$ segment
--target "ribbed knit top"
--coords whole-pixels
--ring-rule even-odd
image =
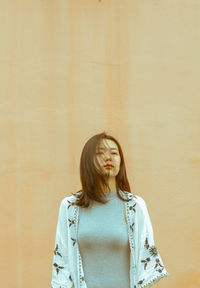
[[[94,201],[90,207],[85,208],[81,207],[80,210],[80,215],[78,229],[78,238],[80,253],[82,258],[85,280],[88,288],[114,288],[118,287],[122,288],[130,288],[129,278],[130,268],[130,248],[128,238],[128,232],[124,216],[124,212],[123,201],[117,195],[116,189],[106,194],[106,197],[109,201],[105,204]]]

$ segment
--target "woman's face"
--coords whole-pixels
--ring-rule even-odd
[[[109,177],[110,176],[112,177],[117,175],[119,173],[120,167],[121,158],[119,152],[117,144],[112,140],[108,139],[103,139],[100,143],[98,147],[96,149],[96,153],[94,157],[94,164],[96,168],[99,173]],[[107,164],[109,164],[113,166],[112,168],[107,167],[109,168],[103,167]]]

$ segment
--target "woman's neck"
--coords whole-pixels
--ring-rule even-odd
[[[103,193],[105,193],[113,191],[116,189],[116,181],[115,177],[109,177],[108,182],[108,184],[110,188],[110,191],[108,188],[104,188],[103,191]]]

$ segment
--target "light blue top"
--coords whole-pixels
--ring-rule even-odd
[[[130,288],[129,278],[130,256],[130,251],[127,228],[124,216],[123,202],[117,195],[116,189],[105,194],[109,201],[105,204],[94,201],[91,207],[80,209],[80,217],[78,229],[78,241],[81,257],[82,255],[83,267],[85,274],[85,279],[88,288],[115,288],[117,287]]]

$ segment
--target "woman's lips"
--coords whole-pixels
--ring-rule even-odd
[[[112,169],[114,167],[111,165],[105,165],[104,167],[107,169]]]

